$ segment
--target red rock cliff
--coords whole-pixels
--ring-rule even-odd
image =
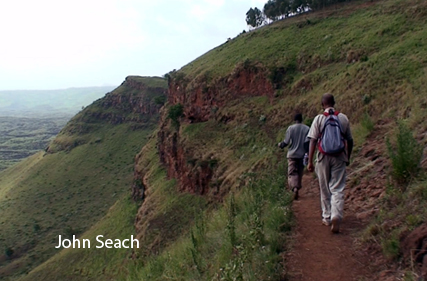
[[[185,78],[177,79],[172,77],[169,83],[169,90],[168,101],[171,106],[179,103],[183,105],[183,116],[181,122],[203,122],[210,119],[214,110],[226,106],[227,102],[244,97],[257,96],[266,96],[272,99],[274,92],[274,88],[268,77],[268,71],[261,66],[246,67],[242,65],[236,68],[234,72],[225,77],[212,81],[208,82],[206,77],[197,78],[190,81]],[[161,120],[160,130],[158,133],[158,147],[161,162],[166,166],[168,178],[177,178],[179,185],[179,189],[183,191],[205,194],[209,191],[211,179],[213,178],[214,173],[213,169],[216,164],[216,159],[212,159],[208,156],[205,160],[197,158],[192,147],[186,147],[185,143],[180,136],[180,131],[169,126],[170,119],[166,118],[168,112],[163,112]],[[196,163],[194,159],[198,159]]]
[[[146,122],[147,118],[158,114],[161,104],[157,103],[154,97],[166,96],[168,90],[164,87],[149,86],[141,80],[141,77],[137,77],[129,76],[119,87],[105,96],[105,97],[94,102],[93,106],[95,110],[89,110],[85,113],[86,117],[105,120],[114,124],[122,123],[127,121],[142,122]],[[103,110],[96,110],[96,108],[100,108]]]

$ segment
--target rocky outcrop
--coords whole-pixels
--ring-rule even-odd
[[[155,97],[167,96],[167,87],[151,87],[142,81],[138,80],[140,77],[129,76],[117,89],[112,92],[107,94],[104,98],[97,100],[84,114],[83,118],[88,119],[95,119],[107,121],[113,124],[119,124],[127,121],[140,122],[146,122],[148,117],[151,117],[158,114],[159,110],[162,105],[160,102],[156,101]]]
[[[133,130],[150,126],[158,122],[159,110],[166,99],[167,91],[167,83],[165,79],[157,77],[145,77],[129,76],[120,86],[100,99],[85,108],[71,120],[67,124],[58,135],[45,150],[48,153],[54,153],[59,151],[70,150],[89,141],[91,133],[98,127],[107,124],[111,124],[115,125],[130,122]]]
[[[212,112],[226,104],[227,102],[244,97],[257,96],[266,96],[273,99],[274,88],[268,77],[269,72],[261,65],[256,65],[240,64],[231,74],[213,81],[209,81],[209,76],[203,75],[189,82],[189,78],[183,77],[172,78],[169,84],[169,92],[168,101],[171,105],[181,103],[184,107],[184,118],[191,122],[202,122],[207,121],[210,117]]]
[[[406,261],[410,261],[410,263],[418,268],[421,272],[422,280],[427,280],[427,224],[425,224],[412,231],[409,235],[405,236],[402,240],[401,246],[404,257]]]
[[[212,188],[214,189],[217,187],[211,184],[211,179],[213,178],[214,170],[217,164],[217,160],[209,157],[205,159],[200,159],[193,153],[192,149],[186,147],[185,143],[180,139],[180,135],[178,131],[169,131],[164,125],[158,134],[158,145],[160,160],[166,167],[168,177],[178,179],[179,185],[179,190],[204,195],[208,193]],[[213,190],[213,194],[217,194],[218,190]]]
[[[268,71],[260,65],[248,65],[243,64],[236,67],[235,71],[228,75],[215,81],[209,81],[209,78],[203,75],[191,81],[184,77],[170,79],[168,101],[170,105],[183,104],[183,116],[180,121],[193,123],[206,121],[213,117],[215,111],[224,106],[231,101],[242,98],[256,96],[266,96],[272,99],[274,94],[274,88],[268,77]],[[218,164],[217,159],[207,156],[202,159],[194,154],[193,148],[186,147],[185,142],[181,140],[180,131],[170,126],[165,111],[162,115],[160,131],[158,133],[158,147],[161,162],[166,166],[168,178],[177,178],[180,190],[200,194],[205,194],[209,192],[218,193],[218,185],[212,182],[215,168]]]

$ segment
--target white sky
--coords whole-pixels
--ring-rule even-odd
[[[238,34],[247,27],[245,20],[246,14],[250,7],[262,7],[267,0],[37,0],[0,0],[0,90],[25,89],[55,89],[73,87],[112,85],[119,85],[127,75],[161,76],[173,69],[178,69],[213,48]]]

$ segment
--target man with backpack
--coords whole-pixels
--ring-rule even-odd
[[[302,185],[301,183],[304,169],[303,160],[307,149],[305,143],[309,129],[308,125],[302,124],[302,114],[297,113],[294,117],[295,124],[288,127],[285,137],[284,141],[279,143],[278,146],[283,149],[285,147],[289,145],[287,156],[288,160],[288,186],[292,191],[294,195],[294,199],[298,200],[299,195],[298,194],[300,188],[301,190]]]
[[[351,154],[353,146],[353,141],[349,121],[346,115],[340,113],[334,109],[335,101],[333,95],[328,93],[323,95],[321,100],[324,113],[316,116],[309,131],[308,136],[310,139],[308,163],[307,169],[311,172],[315,170],[318,177],[320,189],[322,214],[322,224],[330,226],[333,233],[338,233],[343,216],[344,200],[344,192],[346,176],[346,168],[349,164]],[[316,166],[314,169],[313,160],[316,145],[318,149]]]

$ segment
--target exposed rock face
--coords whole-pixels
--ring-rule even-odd
[[[403,240],[401,244],[402,250],[405,260],[413,262],[417,266],[421,269],[421,273],[423,278],[423,280],[427,280],[427,224],[425,224],[412,231],[410,234],[403,238]]]
[[[158,146],[160,157],[160,161],[166,166],[168,178],[175,178],[179,180],[179,189],[183,191],[195,193],[202,195],[206,194],[209,190],[213,172],[214,159],[195,159],[194,155],[190,149],[186,149],[185,144],[180,139],[178,131],[168,131],[164,125],[158,134]]]
[[[269,80],[267,75],[268,71],[261,66],[246,66],[242,65],[237,67],[235,71],[227,76],[215,81],[208,82],[206,77],[199,78],[189,82],[184,79],[172,79],[169,86],[169,93],[168,100],[170,104],[174,104],[181,103],[184,107],[184,117],[192,122],[202,122],[207,121],[210,117],[212,110],[223,106],[229,101],[243,97],[258,96],[267,96],[272,98],[274,93],[274,89],[272,84]]]
[[[77,146],[84,144],[87,140],[84,136],[89,136],[95,127],[107,124],[111,124],[115,125],[129,122],[132,123],[132,128],[137,129],[143,127],[147,127],[158,121],[159,111],[162,105],[161,101],[166,99],[167,91],[167,83],[165,79],[157,77],[143,77],[129,76],[118,88],[94,102],[79,113],[64,127],[56,139],[46,149],[46,153],[53,153],[64,150],[70,150]]]
[[[150,236],[158,231],[163,223],[170,218],[159,216],[153,216],[153,206],[157,203],[149,199],[151,192],[149,179],[151,162],[144,155],[157,148],[160,162],[165,166],[168,178],[176,178],[179,191],[193,193],[202,195],[215,196],[219,194],[218,166],[220,162],[211,155],[204,154],[198,147],[190,143],[182,136],[181,127],[174,126],[168,116],[168,108],[164,107],[160,110],[160,126],[157,135],[157,144],[144,147],[135,159],[134,182],[132,188],[132,195],[135,201],[143,200],[135,220],[135,229],[137,237],[140,241],[152,241],[145,248],[148,253],[156,253],[162,242],[157,239],[149,240]],[[211,113],[214,108],[218,109],[228,102],[245,97],[256,96],[264,96],[273,97],[274,90],[272,85],[269,81],[265,69],[252,67],[248,70],[241,66],[238,71],[233,72],[228,76],[217,81],[207,82],[206,77],[190,81],[183,79],[172,79],[169,83],[168,103],[172,106],[180,103],[183,107],[183,116],[179,120],[181,124],[185,122],[191,123],[207,121],[215,115]]]
[[[142,122],[147,122],[146,118],[158,114],[161,104],[156,103],[153,97],[158,96],[166,96],[167,92],[167,89],[163,87],[151,87],[140,81],[135,77],[129,76],[117,89],[112,92],[107,94],[104,98],[100,99],[94,103],[94,106],[100,107],[105,110],[88,110],[85,114],[85,118],[93,118],[107,121],[113,124],[119,124],[127,121]]]
[[[196,79],[190,82],[183,79],[176,80],[172,79],[169,84],[169,91],[168,102],[172,105],[179,103],[183,105],[183,113],[182,122],[205,122],[211,118],[213,111],[223,106],[230,101],[245,97],[258,96],[266,96],[273,99],[274,88],[267,76],[268,71],[260,66],[252,66],[250,67],[242,65],[237,67],[233,73],[216,81],[212,81],[208,83],[206,77]],[[171,129],[169,125],[169,121],[166,117],[167,113],[165,111],[162,115],[161,128],[158,134],[158,146],[161,162],[166,165],[168,177],[178,179],[179,186],[179,190],[201,194],[206,194],[210,188],[215,187],[211,182],[214,173],[213,168],[216,164],[215,159],[197,159],[190,147],[185,147],[185,143],[181,139],[179,130]]]

